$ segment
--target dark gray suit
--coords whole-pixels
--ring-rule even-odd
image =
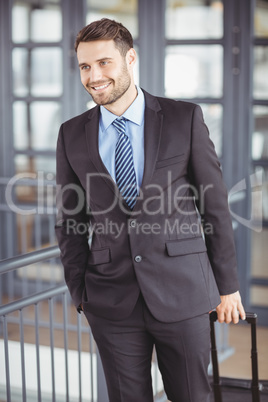
[[[66,281],[75,305],[82,303],[86,314],[118,322],[131,316],[140,296],[149,313],[159,322],[174,323],[202,315],[216,307],[220,302],[219,294],[230,294],[238,290],[235,251],[231,221],[228,208],[226,188],[223,183],[219,163],[199,106],[189,103],[152,96],[145,92],[145,160],[144,175],[139,198],[132,212],[120,198],[117,188],[110,177],[99,155],[98,144],[99,106],[64,123],[60,130],[57,151],[57,184],[63,189],[58,194],[58,219],[56,229]],[[90,221],[95,231],[90,249],[88,243],[86,225]],[[204,228],[204,241],[200,228],[200,218]]]

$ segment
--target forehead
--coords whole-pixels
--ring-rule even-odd
[[[104,58],[117,58],[120,54],[119,50],[115,46],[114,40],[95,40],[97,41],[84,42],[80,42],[77,49],[77,56],[79,63],[84,62],[91,63]]]

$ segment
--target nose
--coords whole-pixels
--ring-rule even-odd
[[[90,70],[89,77],[89,81],[90,83],[94,83],[100,81],[102,79],[102,75],[101,68],[98,66],[92,66]]]

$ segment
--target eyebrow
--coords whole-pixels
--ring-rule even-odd
[[[114,58],[108,57],[105,57],[101,58],[95,61],[98,62],[106,60],[111,60]],[[79,63],[79,67],[81,67],[89,64],[85,62],[81,62],[83,63]]]

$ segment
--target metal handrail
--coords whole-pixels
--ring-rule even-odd
[[[35,305],[35,319],[39,321],[35,326],[36,337],[37,341],[36,346],[36,352],[37,360],[40,360],[38,327],[41,323],[38,319],[37,311],[38,305],[41,301],[48,300],[49,304],[50,314],[53,312],[53,298],[62,295],[66,295],[68,291],[66,284],[63,284],[14,301],[0,307],[0,316],[3,321],[3,328],[5,349],[6,373],[6,386],[7,400],[11,402],[11,392],[9,368],[8,341],[8,334],[7,325],[9,321],[9,314],[19,311],[18,323],[20,328],[20,332],[22,376],[22,390],[23,400],[26,401],[27,395],[25,372],[25,357],[23,333],[23,325],[26,324],[23,314],[23,308]],[[0,275],[36,263],[46,260],[59,257],[60,253],[58,246],[52,246],[25,254],[10,258],[0,261]],[[108,402],[108,397],[106,389],[104,374],[99,355],[97,349],[97,397],[98,402]],[[52,399],[54,400],[56,390],[55,387],[54,333],[55,326],[50,315],[49,326],[50,330],[51,354],[52,392],[54,396]],[[70,327],[67,328],[66,314],[67,308],[65,296],[64,309],[64,320],[63,324],[64,336],[65,341],[64,345],[66,365],[66,392],[69,393],[68,370],[68,352],[67,331],[70,331]],[[82,369],[81,362],[81,334],[84,332],[81,324],[81,316],[79,316],[77,329],[78,333],[79,374],[79,392],[81,397],[82,388],[81,387],[81,373]],[[155,394],[155,401],[162,402],[166,400],[165,393]],[[40,367],[38,367],[39,373],[38,391],[41,396]],[[92,354],[90,356],[91,377],[93,371]],[[92,387],[91,392],[92,396],[91,400],[93,400],[93,379],[91,379]],[[92,335],[90,332],[91,340],[92,343]],[[155,383],[157,387],[157,378]],[[66,397],[68,401],[70,397]]]
[[[47,259],[56,258],[60,256],[60,251],[58,246],[53,246],[34,251],[29,253],[6,259],[0,261],[0,275],[32,264],[40,262]]]
[[[2,331],[4,346],[4,355],[6,375],[5,389],[6,397],[8,402],[13,401],[12,392],[18,393],[24,402],[31,397],[31,391],[28,391],[26,380],[27,375],[26,356],[26,346],[24,338],[24,325],[27,325],[27,317],[25,317],[25,308],[34,306],[34,322],[29,324],[32,325],[35,336],[35,358],[37,366],[37,379],[36,398],[41,401],[42,386],[40,365],[41,357],[41,345],[39,339],[39,328],[45,327],[39,318],[39,308],[40,302],[48,301],[49,313],[49,319],[47,323],[49,329],[50,351],[51,366],[50,371],[52,387],[48,392],[51,392],[51,400],[56,400],[56,393],[55,370],[57,359],[57,355],[55,350],[54,331],[57,326],[54,322],[54,303],[58,296],[62,296],[61,300],[62,304],[63,318],[61,325],[62,335],[64,342],[63,350],[65,361],[65,392],[66,400],[70,400],[69,398],[70,390],[79,394],[78,399],[82,400],[82,355],[81,338],[83,332],[89,334],[90,349],[91,351],[88,356],[91,375],[91,384],[90,393],[92,402],[95,388],[98,396],[98,401],[108,402],[108,400],[100,399],[101,390],[105,385],[104,375],[101,367],[97,367],[97,389],[94,384],[93,363],[93,341],[92,334],[89,328],[85,331],[82,324],[80,315],[77,315],[77,324],[75,329],[68,322],[67,305],[68,287],[64,284],[27,296],[0,306],[0,323]],[[53,246],[0,261],[0,274],[4,274],[9,272],[32,264],[59,257],[60,251],[57,246]],[[12,348],[9,345],[9,335],[8,326],[9,322],[13,322],[13,317],[18,327],[18,331],[20,339],[21,379],[22,382],[21,389],[15,385],[15,391],[12,391],[10,352]],[[76,330],[77,334],[78,374],[78,387],[75,385],[70,385],[69,377],[70,363],[72,355],[68,347],[68,332],[71,330]],[[18,317],[9,316],[17,310],[19,313]]]
[[[33,305],[41,301],[45,300],[50,299],[55,296],[59,295],[66,292],[68,288],[67,287],[66,285],[61,285],[35,294],[15,301],[11,302],[6,305],[0,306],[0,317],[11,313],[18,310],[18,306],[20,310],[31,305]]]

